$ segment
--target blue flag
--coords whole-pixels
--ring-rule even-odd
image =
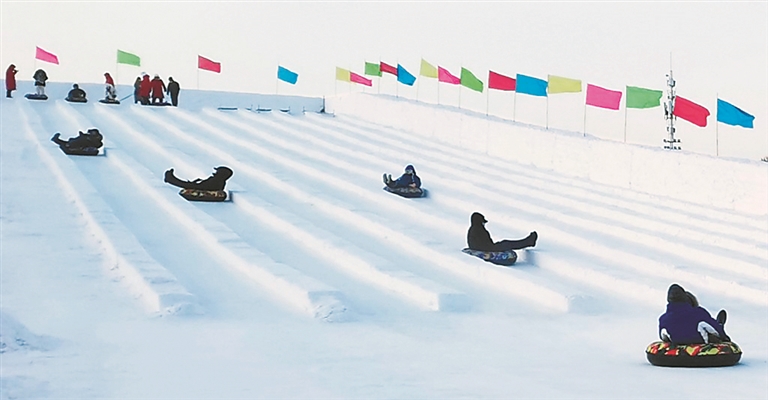
[[[717,102],[717,121],[720,122],[731,125],[740,126],[747,128],[753,128],[753,124],[754,116],[751,115],[745,112],[733,105],[725,101],[718,99]]]
[[[548,81],[528,76],[519,74],[517,74],[516,79],[516,91],[519,93],[527,94],[535,96],[547,96],[547,91]]]
[[[281,80],[287,82],[291,84],[296,84],[298,78],[298,74],[291,71],[281,66],[278,66],[277,77]]]
[[[397,78],[398,82],[411,86],[413,85],[416,79],[416,77],[407,71],[399,64],[398,63],[397,70]]]

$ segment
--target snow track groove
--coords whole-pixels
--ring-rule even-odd
[[[25,133],[34,143],[40,158],[57,180],[66,197],[70,199],[81,214],[87,230],[104,252],[104,262],[109,270],[110,274],[123,281],[133,295],[141,300],[147,310],[157,315],[176,314],[196,314],[203,311],[194,295],[190,294],[178,281],[175,277],[144,251],[136,239],[117,219],[109,207],[76,167],[55,145],[44,147],[33,131],[45,131],[40,127],[33,127],[28,116],[28,105],[23,105],[19,110],[25,125]],[[92,164],[106,161],[102,156],[93,159],[89,158],[77,161]],[[67,116],[72,121],[71,115],[61,108],[61,104],[57,104],[60,112]],[[120,243],[120,248],[116,247],[115,243]]]

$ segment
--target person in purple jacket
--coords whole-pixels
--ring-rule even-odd
[[[695,344],[729,342],[730,339],[724,330],[727,315],[724,309],[719,312],[716,319],[713,319],[708,311],[699,305],[695,296],[677,284],[673,284],[669,287],[667,298],[668,302],[666,311],[659,319],[659,335],[661,340],[675,344]]]

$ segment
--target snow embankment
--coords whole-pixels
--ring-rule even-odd
[[[470,150],[483,152],[495,157],[554,171],[563,175],[590,179],[595,182],[697,204],[761,216],[768,215],[768,167],[759,161],[725,159],[681,151],[675,152],[654,148],[583,137],[572,132],[560,132],[485,116],[464,110],[448,111],[443,107],[402,99],[358,93],[334,97],[326,99],[326,111],[351,116]]]

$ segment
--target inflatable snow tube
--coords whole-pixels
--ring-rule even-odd
[[[216,202],[221,202],[227,200],[227,192],[222,190],[218,191],[213,191],[194,189],[183,189],[178,193],[188,201]]]
[[[98,102],[105,104],[114,104],[119,105],[121,101],[117,100],[102,99]]]
[[[31,94],[25,94],[25,96],[24,97],[30,100],[46,100],[48,99],[47,95],[41,95],[35,94],[29,93]]]
[[[408,198],[415,198],[426,197],[426,193],[427,193],[426,189],[409,187],[402,187],[392,188],[385,186],[382,190],[392,193]]]
[[[498,265],[509,266],[513,265],[517,261],[517,256],[516,252],[512,250],[506,251],[497,252],[493,252],[474,250],[467,248],[463,248],[462,252],[479,258],[487,262],[490,262]]]
[[[65,154],[70,155],[94,156],[99,155],[99,149],[95,147],[75,148],[69,148],[65,146],[60,146],[61,149]]]
[[[677,345],[667,342],[657,341],[652,343],[647,347],[646,352],[647,358],[650,363],[656,366],[673,367],[722,367],[735,365],[740,359],[742,355],[742,351],[736,343],[730,342],[725,342],[713,344],[699,344]]]
[[[72,103],[87,103],[87,99],[83,98],[82,99],[76,98],[75,99],[67,97],[66,99],[65,97],[65,101]]]

